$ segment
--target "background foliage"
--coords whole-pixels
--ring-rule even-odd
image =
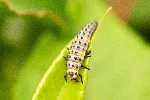
[[[44,74],[57,56],[61,53],[60,52],[84,25],[89,22],[95,20],[100,20],[107,8],[108,4],[112,5],[113,2],[109,1],[91,0],[86,1],[82,0],[78,0],[74,1],[70,0],[67,1],[63,0],[54,0],[42,1],[34,0],[30,1],[24,0],[20,1],[16,0],[1,0],[0,3],[0,69],[0,100],[30,100],[35,92],[38,85]],[[92,54],[92,58],[91,58],[89,75],[85,97],[84,98],[88,100],[100,100],[98,99],[107,100],[148,100],[150,97],[150,87],[149,82],[150,70],[149,65],[150,67],[150,50],[149,46],[150,34],[150,27],[149,23],[150,19],[150,1],[136,0],[132,3],[132,8],[122,12],[123,13],[130,11],[130,13],[124,23],[121,18],[116,17],[115,9],[109,14],[101,25],[100,29],[97,30],[95,38],[93,42]],[[115,0],[121,3],[121,0]],[[113,4],[116,8],[117,5],[118,4]]]

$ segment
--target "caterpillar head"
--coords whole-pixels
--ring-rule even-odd
[[[78,82],[77,77],[79,74],[77,73],[79,72],[74,69],[68,69],[67,72],[67,76],[71,78],[71,81],[76,82],[74,83]]]

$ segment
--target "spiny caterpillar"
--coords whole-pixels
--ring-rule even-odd
[[[84,59],[88,57],[92,57],[89,54],[91,53],[90,49],[89,51],[87,51],[91,37],[93,33],[97,26],[97,22],[96,21],[92,21],[94,22],[91,22],[86,25],[82,29],[78,34],[75,39],[72,43],[72,46],[69,48],[67,48],[69,52],[68,56],[66,58],[64,55],[64,57],[67,61],[66,65],[67,67],[67,71],[65,76],[64,74],[64,77],[67,83],[67,76],[71,78],[71,81],[76,82],[74,83],[78,82],[77,77],[80,76],[82,84],[83,84],[82,77],[82,75],[78,73],[79,69],[82,67],[87,69],[90,70],[90,69],[82,65],[81,65]]]

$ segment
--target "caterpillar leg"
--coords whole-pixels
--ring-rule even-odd
[[[90,69],[82,65],[80,66],[86,69],[90,70]]]
[[[67,75],[68,74],[64,75],[65,80],[67,83]]]
[[[68,50],[69,53],[70,48],[68,47],[65,48]]]
[[[68,61],[67,57],[63,56],[67,61]]]
[[[87,56],[85,56],[85,58],[90,57],[92,56],[89,55]]]
[[[81,79],[82,84],[83,84],[82,77],[82,75],[80,73],[79,75]]]
[[[90,57],[92,56],[90,56],[91,50],[87,51],[85,54],[85,58]]]

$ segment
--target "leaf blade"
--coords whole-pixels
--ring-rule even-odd
[[[83,77],[84,84],[83,84],[80,82],[79,82],[75,84],[73,84],[68,78],[68,82],[66,83],[64,78],[63,77],[66,72],[65,64],[66,62],[64,58],[62,57],[67,54],[66,46],[61,52],[54,62],[53,63],[49,68],[48,70],[45,74],[36,91],[36,92],[33,97],[33,100],[38,99],[36,100],[41,99],[39,100],[49,98],[49,96],[51,93],[52,92],[56,93],[54,95],[53,93],[52,99],[54,99],[65,98],[63,99],[70,98],[70,99],[76,94],[77,94],[75,99],[83,98],[85,89],[85,86],[87,78],[87,70],[81,69],[82,71],[79,72],[82,74],[84,74]],[[84,62],[84,63],[87,67],[89,63],[89,59],[86,59]],[[67,47],[70,46],[71,42],[70,42],[68,46],[67,44]],[[52,81],[51,79],[52,79],[54,78],[57,79]],[[46,91],[46,93],[44,92],[46,94],[44,94],[41,92]],[[57,89],[55,91],[51,90],[53,89]],[[48,88],[49,84],[51,88]],[[59,82],[59,83],[57,86],[56,83],[57,83]]]

